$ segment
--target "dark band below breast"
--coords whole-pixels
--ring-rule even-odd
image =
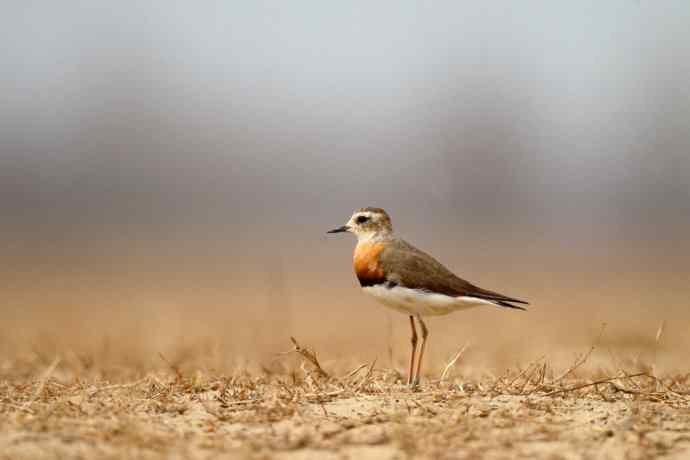
[[[386,288],[391,289],[399,285],[398,283],[394,281],[386,280],[385,277],[358,277],[361,287],[366,287],[381,286]]]

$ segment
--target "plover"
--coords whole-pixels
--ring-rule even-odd
[[[394,235],[391,220],[386,211],[380,208],[367,207],[356,210],[347,223],[326,233],[350,232],[357,236],[358,240],[353,257],[354,270],[363,291],[384,305],[409,316],[412,346],[407,384],[413,386],[417,385],[420,378],[421,366],[429,330],[421,317],[447,314],[457,311],[485,305],[525,310],[520,304],[527,306],[527,302],[478,287],[458,277],[431,256]],[[414,318],[420,323],[422,339],[415,373],[414,367],[418,341]]]

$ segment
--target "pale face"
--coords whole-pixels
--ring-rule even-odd
[[[346,225],[349,229],[348,231],[360,237],[370,237],[381,229],[381,215],[373,212],[365,211],[363,212],[355,212]]]
[[[385,233],[389,233],[392,231],[389,217],[385,212],[379,212],[368,210],[360,210],[355,212],[349,220],[346,225],[340,227],[330,231],[329,233],[349,232],[355,234],[360,241],[366,240],[378,234]]]

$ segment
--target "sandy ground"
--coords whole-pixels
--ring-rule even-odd
[[[391,313],[360,294],[345,255],[352,247],[323,245],[323,251],[306,252],[298,259],[305,272],[278,271],[261,276],[262,258],[233,259],[226,251],[205,259],[178,256],[134,257],[132,247],[122,247],[122,257],[109,256],[102,261],[40,258],[5,266],[0,329],[0,459],[139,458],[291,458],[466,458],[607,459],[690,458],[690,375],[687,363],[689,313],[686,253],[679,250],[657,260],[653,257],[610,260],[613,250],[590,252],[565,264],[557,251],[536,257],[531,246],[508,256],[504,247],[487,260],[482,246],[448,265],[473,267],[472,279],[533,301],[528,312],[480,309],[427,321],[431,332],[421,387],[414,392],[402,385],[409,352],[409,330],[406,317]],[[306,354],[291,350],[290,335],[317,351],[324,376]],[[465,343],[470,345],[442,380],[443,370]],[[342,272],[317,271],[327,258],[329,267],[342,261]],[[504,258],[521,264],[500,264]]]
[[[690,382],[687,374],[656,378],[648,371],[610,375],[579,375],[578,362],[566,369],[555,370],[541,360],[520,369],[513,369],[498,377],[474,380],[457,375],[440,380],[428,380],[414,391],[401,384],[400,373],[371,363],[346,371],[320,371],[305,354],[285,357],[296,362],[291,371],[274,373],[266,369],[258,372],[238,371],[223,375],[182,369],[171,363],[169,369],[134,378],[135,372],[115,382],[96,377],[75,377],[61,361],[55,360],[29,378],[21,374],[32,370],[4,361],[0,390],[0,459],[53,458],[237,458],[334,459],[473,458],[600,459],[690,458]]]

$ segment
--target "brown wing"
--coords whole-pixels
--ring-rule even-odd
[[[387,245],[380,255],[379,262],[386,276],[387,282],[394,284],[399,284],[404,287],[442,294],[454,297],[468,296],[490,301],[500,306],[514,308],[525,309],[511,303],[527,304],[527,302],[513,298],[491,291],[480,288],[458,277],[431,256],[402,240],[396,240]]]

